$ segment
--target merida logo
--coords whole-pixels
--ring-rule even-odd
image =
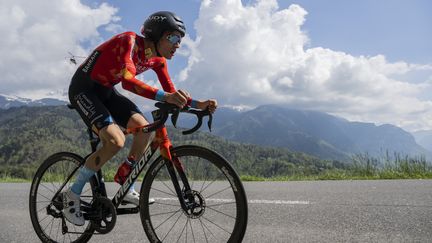
[[[134,169],[131,174],[127,179],[118,192],[115,196],[114,201],[116,206],[117,205],[118,205],[120,201],[121,198],[123,198],[123,196],[129,187],[132,181],[138,176],[139,172],[143,167],[145,164],[140,162],[145,162],[142,159]]]
[[[114,198],[115,205],[119,205],[120,200],[124,195],[132,182],[136,179],[146,164],[146,162],[150,159],[152,155],[152,151],[150,145],[144,153],[144,155],[135,167],[125,182],[117,193]]]

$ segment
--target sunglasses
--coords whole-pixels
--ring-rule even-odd
[[[171,34],[167,36],[167,40],[173,45],[178,44],[180,45],[181,41],[181,37],[177,35],[173,34]]]

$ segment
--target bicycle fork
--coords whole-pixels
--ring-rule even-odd
[[[185,213],[189,214],[189,210],[195,208],[195,204],[194,195],[190,186],[184,170],[183,166],[179,160],[179,159],[174,157],[172,160],[165,163],[167,167],[168,172],[171,178],[173,185],[178,197],[181,206]],[[183,185],[183,189],[181,188],[176,172],[176,170],[178,174]]]

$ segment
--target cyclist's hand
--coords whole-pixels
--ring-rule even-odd
[[[179,90],[174,93],[166,93],[165,96],[165,101],[168,103],[174,104],[181,108],[183,108],[186,104],[189,97],[190,99],[190,95],[188,92],[181,90]]]
[[[216,110],[217,108],[217,100],[215,99],[210,99],[206,101],[201,101],[197,102],[197,108],[203,110],[207,109],[207,107],[212,115]]]

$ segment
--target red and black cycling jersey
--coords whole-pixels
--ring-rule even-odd
[[[158,89],[144,83],[136,78],[137,75],[149,69],[153,69],[155,71],[164,91],[172,93],[176,91],[168,73],[166,59],[163,57],[154,57],[146,58],[146,51],[151,53],[151,49],[145,47],[144,42],[144,38],[133,32],[124,32],[113,37],[99,46],[94,51],[78,69],[87,74],[93,80],[108,88],[112,88],[115,85],[121,82],[123,88],[144,97],[155,100]]]

